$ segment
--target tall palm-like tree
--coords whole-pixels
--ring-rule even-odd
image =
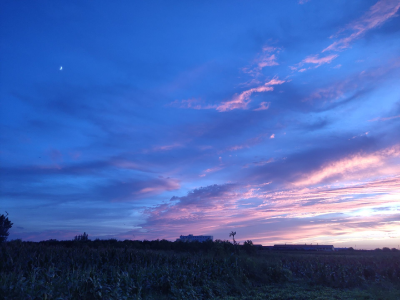
[[[230,238],[232,235],[233,241],[234,246],[236,243],[236,242],[234,238],[234,237],[236,234],[236,232],[232,231],[229,235]]]

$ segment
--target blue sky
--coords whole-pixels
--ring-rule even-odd
[[[109,2],[55,1],[43,3],[28,1],[3,1],[0,11],[0,144],[0,197],[2,210],[7,211],[14,225],[9,237],[37,241],[53,238],[70,239],[86,230],[92,238],[145,239],[175,239],[182,234],[207,234],[226,240],[230,231],[235,230],[239,241],[250,239],[255,243],[331,243],[335,245],[371,248],[386,246],[398,247],[400,235],[400,24],[398,0],[346,1],[220,1],[216,3],[205,1],[121,1],[117,4]]]

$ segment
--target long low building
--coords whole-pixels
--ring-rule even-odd
[[[335,251],[335,249],[333,245],[311,245],[303,244],[305,245],[295,244],[281,245],[277,244],[279,245],[274,245],[271,250],[289,251],[293,250],[298,251]]]
[[[181,241],[190,242],[194,241],[203,242],[209,240],[213,241],[213,236],[205,236],[201,235],[199,236],[195,236],[192,234],[187,235],[189,236],[185,236],[181,235],[180,238],[177,239],[177,241]]]

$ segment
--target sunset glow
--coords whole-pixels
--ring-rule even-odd
[[[398,247],[400,238],[400,0],[330,1],[287,1],[217,2],[122,1],[119,6],[107,1],[85,2],[58,1],[42,3],[5,1],[0,8],[1,59],[0,70],[0,215],[6,210],[13,223],[9,238],[36,241],[51,239],[70,239],[86,231],[91,238],[144,239],[167,239],[173,241],[181,235],[212,235],[216,239],[229,240],[229,232],[236,231],[236,241],[252,240],[254,244],[272,245],[278,243],[316,243],[359,248]]]

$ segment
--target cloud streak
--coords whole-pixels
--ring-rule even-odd
[[[268,45],[264,45],[262,48],[262,53],[258,54],[251,67],[247,67],[242,69],[243,72],[251,76],[256,78],[262,75],[262,70],[266,67],[278,66],[279,64],[277,60],[277,56],[281,49],[277,47],[273,47]]]
[[[379,207],[387,207],[387,222],[384,226],[387,232],[396,232],[391,216],[398,216],[398,202],[396,196],[400,191],[400,179],[399,176],[357,184],[351,184],[341,187],[324,186],[315,188],[299,188],[274,192],[262,191],[262,186],[248,189],[235,185],[216,185],[194,190],[184,197],[173,197],[170,204],[163,204],[147,211],[149,218],[142,226],[146,230],[146,234],[161,234],[165,237],[177,236],[179,232],[191,232],[198,234],[228,232],[229,228],[241,228],[242,239],[252,238],[263,243],[270,243],[284,240],[291,241],[299,241],[310,237],[320,241],[327,238],[331,239],[343,235],[354,235],[355,232],[368,234],[372,227],[376,232],[383,228],[377,220],[385,219],[380,212]],[[280,228],[280,238],[273,239],[274,226],[270,227],[277,222],[281,224],[281,220],[288,220],[302,224],[297,231],[292,228]],[[260,232],[255,237],[251,231],[252,225],[257,223],[259,228],[268,228],[269,238],[263,239]],[[325,220],[324,225],[305,223],[301,220]],[[326,222],[337,224],[330,230],[326,230]],[[242,207],[243,199],[251,202]],[[165,229],[163,233],[158,229],[161,225]],[[258,199],[262,201],[257,204],[253,201]],[[166,231],[173,234],[165,234]]]
[[[276,78],[273,78],[262,86],[257,87],[246,90],[237,95],[234,96],[232,100],[224,102],[217,107],[217,111],[224,112],[236,109],[247,109],[248,105],[251,101],[250,97],[254,93],[256,93],[269,92],[274,90],[273,86],[282,84],[286,81],[280,80]]]
[[[387,117],[381,118],[382,117],[376,118],[369,120],[369,122],[380,121],[386,121],[394,119],[400,118],[400,115],[396,115],[398,116]]]
[[[336,36],[346,33],[350,34],[334,42],[323,50],[322,52],[331,51],[338,51],[343,50],[350,47],[350,45],[353,41],[362,37],[368,31],[382,25],[384,23],[390,19],[397,16],[396,14],[400,7],[399,1],[395,0],[380,0],[374,5],[363,16],[357,20],[348,24],[348,25],[339,31]]]
[[[321,67],[319,66],[326,64],[330,64],[334,59],[338,57],[338,55],[334,54],[326,56],[322,57],[319,57],[319,55],[313,55],[309,56],[304,59],[299,63],[297,65],[289,67],[294,71],[300,68],[299,72],[303,72],[307,70],[308,69]],[[310,64],[315,66],[312,67],[305,68],[301,68],[306,64]]]

